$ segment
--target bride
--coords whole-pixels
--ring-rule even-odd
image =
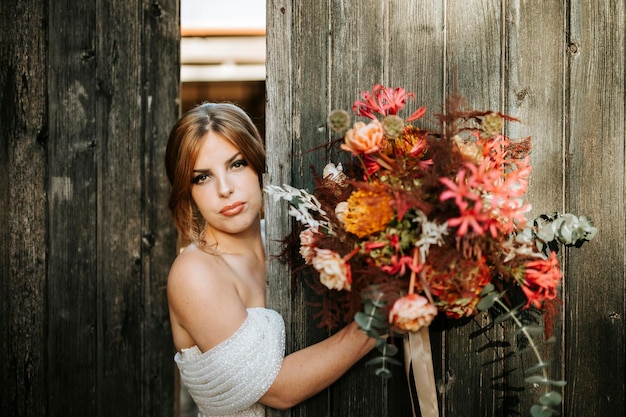
[[[174,359],[180,370],[181,378],[204,417],[215,416],[264,416],[264,406],[286,409],[314,395],[330,385],[373,348],[374,342],[352,323],[327,339],[284,357],[285,341],[284,321],[277,312],[265,308],[265,256],[261,233],[260,216],[263,200],[261,177],[265,169],[265,153],[261,138],[249,117],[236,105],[225,103],[205,103],[191,110],[181,117],[170,133],[165,160],[168,177],[172,186],[169,205],[181,237],[191,242],[172,264],[168,279],[168,298],[173,339],[177,352]]]

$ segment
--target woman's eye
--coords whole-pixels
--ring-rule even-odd
[[[238,168],[242,168],[248,166],[248,165],[247,161],[243,160],[238,160],[234,162],[233,163],[232,167],[236,169]]]
[[[205,182],[210,178],[209,175],[202,173],[204,174],[200,174],[192,178],[191,182],[194,184],[200,184]]]

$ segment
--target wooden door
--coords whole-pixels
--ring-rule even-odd
[[[349,108],[359,94],[378,83],[415,92],[418,103],[437,113],[456,80],[461,93],[472,107],[502,111],[523,120],[508,132],[511,136],[533,136],[532,173],[529,197],[534,206],[529,218],[544,212],[565,211],[589,215],[601,231],[594,241],[581,249],[565,251],[561,256],[564,268],[563,305],[553,331],[561,342],[547,355],[554,360],[553,377],[565,379],[563,416],[620,415],[624,412],[624,348],[625,232],[624,195],[625,107],[624,74],[625,6],[623,1],[506,1],[493,0],[439,1],[377,0],[345,1],[322,0],[313,2],[269,0],[267,10],[268,27],[267,114],[268,173],[265,184],[290,184],[299,188],[312,188],[311,164],[319,173],[325,164],[338,158],[336,150],[306,151],[330,142],[331,136],[325,126],[325,117],[333,108]],[[495,416],[526,415],[534,399],[523,380],[524,359],[501,359],[518,347],[510,326],[494,326],[485,314],[460,327],[446,321],[430,327],[441,416]],[[411,416],[405,379],[400,368],[391,381],[376,380],[361,362],[329,390],[288,412],[269,415],[328,416]],[[288,267],[272,258],[268,261],[269,303],[284,314],[288,327],[289,350],[294,350],[326,337],[316,326],[306,290],[292,282]],[[280,253],[280,241],[292,227],[284,203],[267,200],[269,254]],[[486,348],[492,341],[508,341],[510,348]]]
[[[165,291],[168,267],[175,254],[176,236],[167,208],[168,185],[162,164],[168,131],[178,117],[179,73],[179,1],[92,1],[68,2],[17,0],[0,5],[0,195],[0,292],[2,296],[0,326],[1,387],[0,414],[4,416],[172,416],[174,408],[174,365]]]

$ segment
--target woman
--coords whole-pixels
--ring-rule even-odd
[[[166,152],[166,169],[172,188],[169,204],[179,231],[184,239],[192,243],[173,261],[168,280],[168,297],[173,338],[177,353],[175,357],[182,379],[204,416],[264,416],[264,405],[285,410],[328,387],[374,346],[374,342],[352,323],[326,340],[284,357],[284,324],[279,314],[265,307],[265,257],[260,228],[260,214],[263,200],[261,176],[265,169],[265,154],[261,138],[248,116],[237,106],[225,103],[207,103],[194,108],[183,116],[172,129]]]

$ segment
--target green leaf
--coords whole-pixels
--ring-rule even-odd
[[[477,305],[477,309],[480,311],[484,311],[487,310],[493,306],[498,297],[498,294],[494,292],[489,292],[485,297],[481,299]]]
[[[530,374],[541,370],[549,367],[550,364],[548,360],[548,362],[543,362],[543,361],[527,369],[526,372]]]
[[[528,384],[534,384],[546,386],[550,385],[550,380],[542,376],[536,375],[525,378],[525,380]]]
[[[355,320],[360,327],[365,331],[368,331],[373,328],[380,329],[386,328],[387,324],[379,318],[374,316],[368,315],[362,312],[357,312],[355,315]]]
[[[554,410],[548,407],[536,404],[531,407],[530,411],[532,417],[549,417],[556,413],[555,412]]]
[[[545,394],[539,398],[539,402],[541,405],[550,406],[556,406],[560,404],[562,400],[562,396],[558,393],[554,391],[552,391]]]
[[[391,378],[393,376],[392,375],[391,371],[387,368],[379,368],[375,370],[375,375],[382,378],[387,379]]]
[[[394,356],[398,353],[398,349],[396,346],[389,344],[385,343],[385,344],[378,347],[378,350],[382,352],[385,356]]]
[[[492,292],[495,291],[495,286],[490,282],[483,287],[483,288],[480,295],[483,296],[483,297]]]

